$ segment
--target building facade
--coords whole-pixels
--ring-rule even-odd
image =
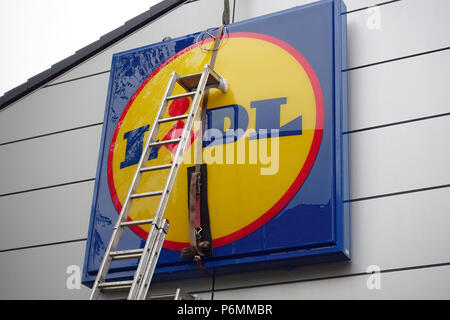
[[[447,17],[450,6],[449,0],[345,0],[347,7],[348,66],[342,72],[348,75],[349,130],[343,134],[349,136],[350,198],[345,200],[350,204],[352,261],[302,266],[276,270],[252,272],[156,283],[151,294],[169,294],[180,288],[205,299],[450,299],[450,174],[450,92],[450,21]],[[218,26],[222,23],[223,0],[175,1],[167,0],[63,61],[0,98],[0,299],[88,299],[91,290],[77,282],[77,277],[83,266],[112,55],[124,51]],[[313,2],[306,0],[236,0],[230,7],[235,22]]]

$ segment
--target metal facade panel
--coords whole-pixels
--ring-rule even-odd
[[[442,101],[450,101],[450,91],[446,89],[450,80],[450,50],[396,61],[360,69],[356,69],[348,72],[349,90],[349,111],[350,117],[349,131],[357,130],[430,116],[444,114],[450,112],[450,107]]]
[[[450,151],[448,138],[450,134],[450,116],[384,128],[373,131],[360,132],[350,135],[351,199],[355,199],[434,186],[447,185],[450,180],[450,172],[449,167]]]
[[[256,300],[295,300],[334,299],[338,300],[355,299],[410,299],[414,300],[421,299],[449,299],[450,293],[447,280],[450,276],[450,268],[449,265],[424,269],[400,270],[397,272],[381,273],[381,286],[379,290],[375,289],[368,289],[367,284],[370,275],[358,275],[350,277],[335,278],[302,282],[297,283],[273,285],[261,288],[251,288],[238,290],[220,291],[215,292],[214,298],[218,300],[245,300],[250,298]]]
[[[96,159],[98,155],[98,149],[100,137],[101,126],[68,132],[62,134],[49,136],[37,139],[6,145],[0,147],[0,157],[2,164],[0,167],[0,195],[2,195],[18,192],[88,179],[95,177],[96,165]]]
[[[39,89],[32,94],[11,105],[0,112],[0,144],[41,135],[102,122],[104,106],[106,102],[107,83],[109,78],[109,73],[107,73],[51,87]]]
[[[90,289],[82,285],[79,289],[69,289],[66,284],[73,272],[67,273],[68,266],[77,266],[82,269],[84,255],[85,241],[76,242],[4,252],[0,252],[0,299],[5,300],[15,299],[24,300],[44,300],[48,299],[55,300],[89,300]],[[206,300],[210,299],[211,294],[207,292],[212,288],[212,278],[203,278],[192,280],[182,280],[171,282],[152,284],[152,295],[174,294],[178,287],[188,292],[203,291],[202,297]],[[117,298],[124,298],[118,294]]]
[[[0,197],[0,212],[1,216],[0,231],[0,251],[47,244],[86,238],[89,224],[89,215],[85,212],[89,212],[92,200],[92,194],[94,187],[94,181],[72,185],[18,194],[4,197]]]
[[[450,2],[446,0],[406,0],[391,3],[380,7],[378,12],[370,11],[359,11],[348,15],[348,46],[349,68],[356,67],[418,53],[444,48],[450,46],[450,40],[448,36],[450,29],[447,14],[450,9]],[[379,30],[376,26],[378,22],[372,21],[379,18]]]
[[[304,166],[289,189],[272,203],[266,213],[258,211],[258,216],[241,227],[215,238],[215,252],[212,258],[205,260],[205,267],[223,270],[233,265],[239,270],[241,264],[252,268],[283,263],[293,263],[294,258],[314,256],[318,259],[345,259],[349,254],[347,220],[342,203],[345,191],[342,186],[346,183],[343,177],[349,173],[343,171],[346,154],[341,119],[347,117],[341,87],[341,69],[346,57],[342,47],[346,37],[340,32],[342,15],[339,2],[324,1],[312,5],[228,26],[226,47],[233,48],[232,42],[241,43],[253,41],[275,44],[311,66],[305,67],[311,79],[316,99],[316,129],[311,149],[318,156],[308,154]],[[193,44],[197,34],[114,55],[99,163],[85,266],[85,282],[91,281],[96,272],[121,205],[117,190],[118,186],[128,186],[127,182],[115,179],[131,165],[128,160],[134,151],[140,158],[139,138],[131,138],[130,133],[136,132],[138,126],[132,121],[131,132],[121,131],[123,127],[128,128],[127,122],[128,112],[132,114],[131,119],[142,120],[146,111],[133,116],[132,104],[140,99],[139,95],[151,97],[158,93],[149,94],[143,88],[165,66],[199,45]],[[178,231],[170,238],[170,230],[156,273],[168,277],[185,277],[197,273],[195,265],[179,257],[179,252],[185,244],[183,238],[177,238]],[[122,249],[139,248],[146,236],[143,229],[125,231]],[[125,261],[112,266],[112,277],[126,277],[131,274],[123,270],[136,268],[136,261]],[[273,112],[268,118],[259,112],[256,116],[256,130],[272,127]],[[127,146],[124,162],[118,163],[114,160],[116,148],[125,142]],[[280,136],[303,135],[292,128],[292,120],[280,129]],[[208,127],[216,128],[213,112],[226,110],[219,105],[208,111]],[[310,34],[302,34],[301,30],[316,29],[318,41],[311,42]],[[251,85],[251,80],[247,79],[238,89],[236,84],[233,96]],[[233,55],[222,59],[225,65],[239,57],[243,58],[240,44],[238,57]],[[184,223],[181,206],[176,215],[166,217],[171,221],[178,219]],[[140,214],[138,220],[151,218],[142,214],[149,208],[145,206],[143,211],[136,209],[134,214]],[[236,130],[245,117],[239,113],[233,126]],[[265,67],[277,65],[276,59],[271,63],[263,53]],[[213,192],[220,189],[215,179],[209,181]],[[266,108],[270,100],[252,97]],[[234,105],[245,111],[241,104],[245,104],[244,100],[234,101]],[[265,91],[259,97],[281,93],[275,88],[273,93]],[[174,224],[171,230],[183,230],[180,224]],[[100,225],[96,223],[100,218],[111,223]],[[285,21],[284,27],[279,28],[279,18]],[[197,68],[192,58],[186,59]],[[249,69],[246,76],[250,76],[253,69]],[[181,197],[180,193],[175,193],[175,199]],[[216,210],[220,211],[222,207],[216,205]],[[128,142],[136,144],[129,148]],[[163,85],[156,81],[157,88]],[[321,190],[317,189],[317,184],[321,184]],[[287,93],[290,99],[295,99]]]
[[[64,299],[73,300],[88,299],[90,290],[83,286],[78,290],[69,290],[66,285],[69,274],[66,274],[67,268],[72,265],[81,266],[84,252],[85,242],[76,242],[66,244],[44,247],[27,249],[0,253],[0,299],[36,299],[43,300],[50,299],[59,300]]]
[[[450,236],[448,229],[450,218],[448,211],[450,204],[450,188],[445,188],[434,190],[353,202],[351,204],[351,237],[352,261],[299,267],[292,269],[281,269],[276,272],[271,271],[249,272],[244,274],[216,276],[215,286],[217,290],[250,286],[255,285],[265,285],[280,283],[332,277],[347,276],[364,273],[370,265],[377,265],[383,270],[388,270],[406,268],[412,266],[427,266],[449,261],[450,257]]]
[[[280,0],[276,1],[268,0],[236,0],[235,23],[244,20],[286,9],[311,3],[317,2],[319,0]],[[382,0],[344,0],[346,7],[346,11],[358,10],[385,2]]]

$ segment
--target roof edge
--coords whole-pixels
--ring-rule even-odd
[[[53,65],[48,69],[36,75],[29,79],[24,83],[6,92],[0,99],[0,110],[1,110],[54,79],[107,48],[168,12],[189,1],[187,0],[165,0],[153,6],[147,11],[126,22],[118,28],[104,35],[98,40],[79,50],[74,54],[63,60]]]

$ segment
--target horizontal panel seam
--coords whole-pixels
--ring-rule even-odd
[[[445,185],[440,185],[436,186],[414,189],[402,191],[378,195],[352,199],[342,201],[345,203],[351,203],[376,199],[395,196],[408,194],[428,191],[446,188],[450,188],[450,184],[443,184]]]
[[[103,125],[103,122],[99,122],[97,123],[91,124],[83,126],[67,129],[48,133],[30,137],[25,138],[7,142],[3,143],[0,143],[0,147],[3,146],[7,145],[26,141],[36,139],[53,135],[55,135],[69,132],[88,128]]]
[[[379,129],[394,126],[405,124],[433,119],[443,117],[450,116],[450,112],[447,113],[437,114],[436,115],[428,116],[417,118],[401,121],[386,124],[369,127],[348,131],[343,133],[344,135],[357,133],[362,132]]]
[[[401,195],[420,192],[430,191],[438,189],[449,188],[450,184],[443,184],[445,185],[440,185],[422,188],[406,190],[390,193],[376,195],[352,199],[342,201],[345,203],[364,201],[369,200],[381,198]],[[61,187],[70,185],[83,183],[95,181],[95,177],[87,179],[69,182],[65,183],[42,187],[32,189],[13,192],[11,193],[1,194],[0,197],[5,197],[19,194],[26,193],[48,189]]]
[[[342,15],[346,15],[357,12],[365,10],[369,8],[371,8],[381,6],[388,5],[393,3],[403,1],[401,0],[393,0],[389,1],[383,2],[369,6],[364,7],[356,9],[350,10],[344,13],[342,13]]]
[[[441,117],[450,116],[450,111],[449,113],[445,113],[428,116],[401,121],[390,123],[374,126],[352,130],[350,131],[343,132],[344,135],[353,134],[361,132],[379,129],[399,125],[428,120]],[[26,138],[16,140],[8,142],[0,143],[0,147],[8,145],[45,137],[69,132],[88,128],[103,125],[103,121],[98,123],[91,124],[89,125],[83,126],[62,130],[44,134]]]
[[[358,272],[360,273],[355,273],[339,275],[322,277],[285,281],[269,283],[244,286],[231,287],[225,288],[215,289],[214,292],[219,292],[235,290],[240,290],[257,288],[271,286],[282,285],[286,285],[300,283],[308,282],[329,280],[362,276],[368,276],[374,273],[362,272]],[[441,267],[450,266],[450,262],[443,262],[445,263],[440,263],[424,265],[405,267],[395,268],[383,270],[380,270],[379,274],[408,271],[419,270],[424,269]],[[211,291],[195,291],[195,293],[206,293]]]
[[[445,185],[440,185],[422,188],[402,191],[384,194],[377,195],[351,199],[349,200],[344,200],[343,203],[351,203],[355,202],[371,200],[381,198],[390,197],[412,193],[424,192],[429,191],[446,188],[450,188],[450,184],[443,184]],[[97,179],[95,178],[88,179],[76,181],[60,184],[48,186],[26,190],[19,191],[0,195],[0,198],[15,195],[37,191],[54,188],[89,182],[95,181]]]
[[[73,243],[87,241],[87,238],[83,238],[81,239],[77,239],[64,241],[49,243],[22,247],[0,250],[0,253],[10,252],[23,250],[30,249],[46,247],[58,245]]]
[[[380,198],[389,197],[413,193],[429,191],[438,189],[449,188],[450,184],[444,184],[446,185],[441,185],[409,190],[402,191],[390,193],[371,196],[346,200],[343,201],[343,203],[348,203],[376,199]],[[96,181],[95,177],[90,179],[87,179],[60,184],[25,190],[10,193],[2,194],[1,193],[0,197],[5,197],[25,193],[60,187],[88,182]]]
[[[110,72],[110,70],[106,70],[106,71],[99,72],[92,74],[71,79],[59,82],[57,82],[43,86],[43,88],[47,88],[63,84],[71,82],[88,78],[104,74]]]
[[[95,181],[97,179],[95,178],[91,178],[87,179],[75,181],[59,184],[49,186],[41,187],[25,190],[8,193],[4,194],[0,194],[0,198],[3,197],[11,196],[26,193],[38,191],[55,188],[78,184]]]
[[[342,72],[347,72],[351,71],[370,67],[379,65],[398,61],[417,57],[426,55],[440,52],[450,50],[450,46],[449,46],[441,48],[413,54],[385,60],[367,64],[359,66],[353,67],[347,69],[343,69]]]

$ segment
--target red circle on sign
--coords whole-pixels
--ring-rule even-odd
[[[257,39],[269,42],[283,49],[291,55],[303,68],[308,76],[313,89],[316,105],[316,121],[313,140],[307,157],[304,164],[295,180],[282,197],[268,210],[257,219],[251,223],[237,231],[222,237],[213,240],[213,245],[215,248],[223,246],[238,240],[257,230],[269,221],[284,208],[297,192],[306,179],[314,163],[319,150],[323,134],[324,118],[324,103],[323,96],[319,80],[312,67],[302,54],[290,45],[279,39],[267,35],[255,33],[247,33],[230,33],[225,36],[228,38],[250,38]],[[123,112],[116,126],[112,139],[109,150],[107,166],[108,183],[113,203],[118,213],[122,211],[122,205],[118,196],[114,185],[112,164],[117,136],[121,125],[128,111],[139,94],[142,90],[154,76],[170,63],[182,55],[200,45],[214,41],[213,37],[198,43],[196,43],[180,51],[160,65],[142,84],[130,99]],[[188,243],[184,243],[165,240],[163,247],[167,249],[180,250],[191,245]],[[185,113],[190,103],[188,99],[186,107],[186,102],[181,101],[177,104],[172,103],[173,108],[168,111],[173,112],[172,116],[174,116],[186,108],[181,114]],[[130,227],[136,235],[144,239],[148,237],[148,233],[138,226]],[[127,221],[132,221],[128,216]]]

